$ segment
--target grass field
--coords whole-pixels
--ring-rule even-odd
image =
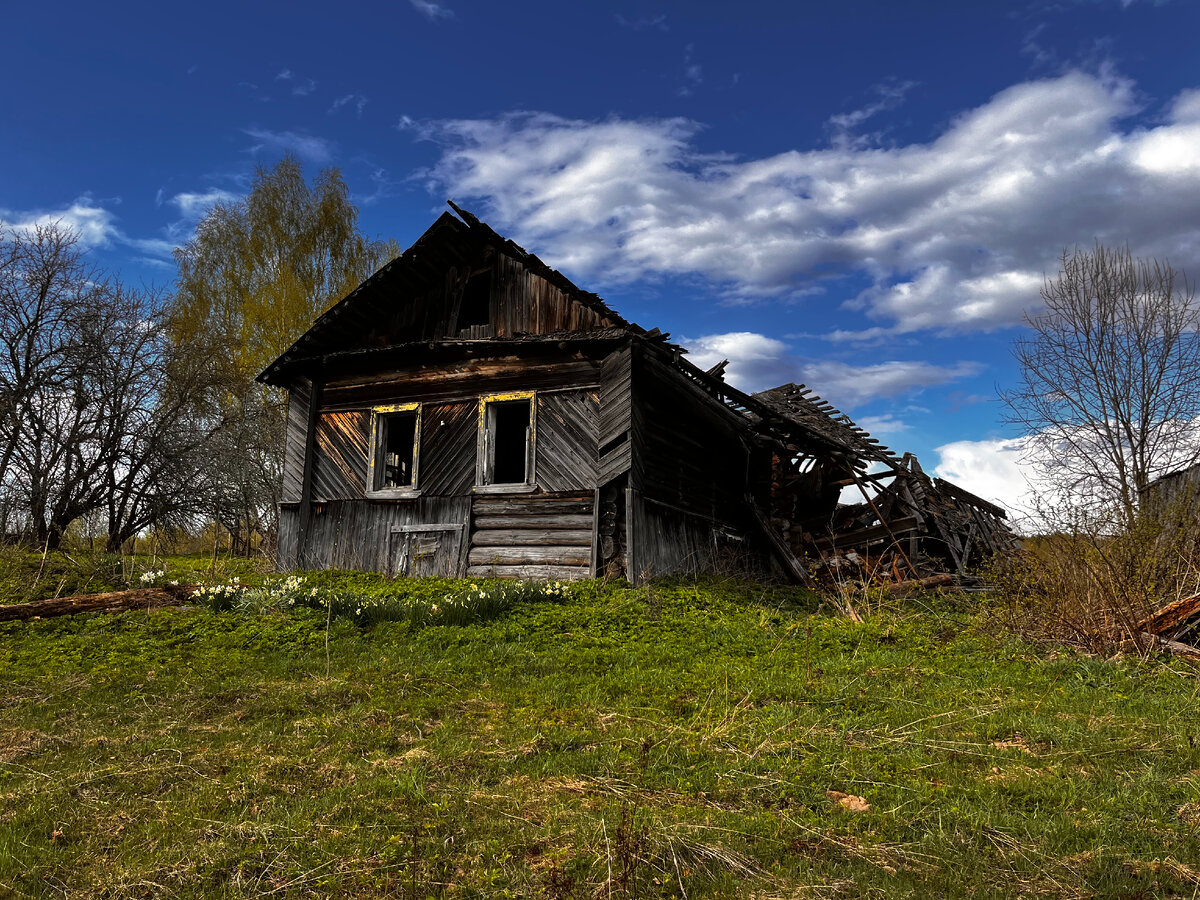
[[[1179,662],[1095,659],[1020,643],[981,626],[987,616],[946,601],[911,601],[855,623],[828,613],[806,592],[722,581],[660,583],[639,589],[583,583],[562,598],[525,597],[466,624],[446,625],[436,615],[367,624],[311,608],[178,609],[0,625],[0,896],[728,897],[1200,896],[1200,712],[1196,671]],[[407,591],[428,605],[454,584],[388,585],[369,576],[321,576],[311,583],[381,596]]]

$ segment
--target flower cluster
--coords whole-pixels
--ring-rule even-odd
[[[138,580],[142,585],[151,586],[158,584],[165,576],[165,570],[147,570],[140,575]]]

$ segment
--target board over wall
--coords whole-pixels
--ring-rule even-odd
[[[691,512],[642,497],[635,491],[628,491],[626,498],[628,529],[636,537],[629,543],[628,576],[635,585],[658,576],[681,574],[714,574],[748,576],[761,575],[768,571],[769,563],[761,551],[739,531]]]

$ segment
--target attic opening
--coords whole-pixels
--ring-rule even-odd
[[[492,279],[490,271],[476,272],[469,278],[463,289],[459,310],[457,325],[458,332],[473,327],[490,325],[490,299]]]
[[[481,485],[525,485],[533,482],[533,445],[534,441],[533,394],[520,396],[500,395],[496,399],[484,401],[481,420],[482,433]]]

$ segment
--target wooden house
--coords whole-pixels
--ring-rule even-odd
[[[854,547],[867,554],[882,547],[907,561],[897,575],[923,574],[916,558],[937,557],[963,572],[971,547],[991,545],[1004,511],[925,476],[913,458],[895,456],[802,386],[787,385],[759,395],[744,394],[723,382],[723,364],[706,372],[691,364],[665,334],[629,323],[607,305],[458,207],[440,217],[417,242],[335,305],[258,377],[288,391],[289,403],[278,551],[281,568],[360,568],[394,574],[568,579],[608,574],[636,580],[662,573],[778,569],[797,579],[811,579],[812,560],[832,559]],[[845,485],[860,485],[865,501],[849,510],[839,500]]]

